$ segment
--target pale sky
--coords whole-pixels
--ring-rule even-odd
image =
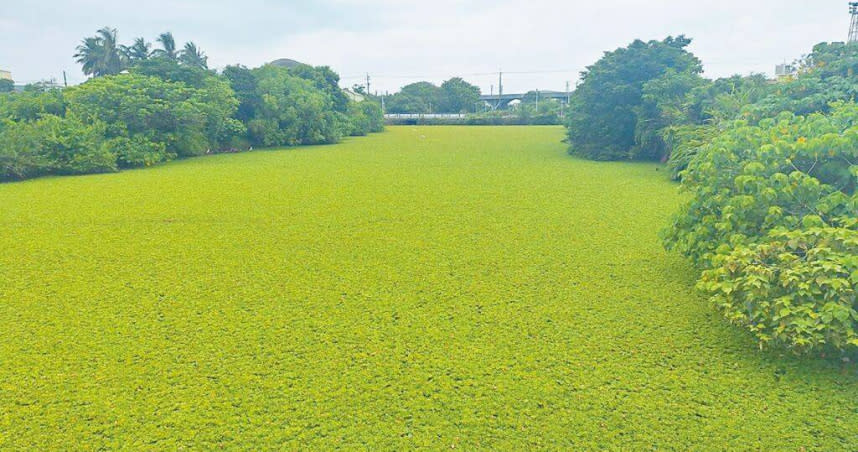
[[[567,81],[574,85],[580,71],[600,57],[602,52],[624,46],[637,37],[646,40],[684,34],[694,39],[691,49],[703,62],[708,77],[757,72],[772,73],[776,64],[797,59],[820,41],[846,41],[849,25],[848,2],[839,0],[697,0],[602,0],[598,1],[510,0],[428,0],[323,0],[291,1],[259,0],[147,0],[143,1],[65,0],[4,0],[0,10],[0,69],[10,70],[18,83],[54,78],[61,80],[65,69],[72,84],[86,79],[72,57],[80,40],[106,25],[117,28],[121,42],[130,44],[134,37],[143,36],[152,41],[161,31],[172,31],[180,45],[191,39],[208,54],[210,66],[217,68],[236,63],[254,67],[278,58],[290,58],[313,65],[328,65],[341,74],[343,87],[364,82],[366,72],[371,75],[371,91],[395,91],[404,84],[425,79],[437,83],[453,76],[461,76],[488,93],[503,69],[505,93],[533,90],[563,90]]]

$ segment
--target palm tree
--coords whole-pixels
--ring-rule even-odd
[[[121,46],[121,50],[124,56],[128,61],[130,63],[147,60],[150,55],[151,44],[147,42],[142,37],[138,37],[131,46]]]
[[[74,56],[77,62],[81,64],[83,72],[87,75],[99,76],[117,74],[122,71],[124,64],[122,56],[117,45],[117,30],[105,27],[97,31],[96,36],[85,38],[77,48],[77,52]]]
[[[179,60],[183,65],[204,69],[208,69],[207,62],[207,56],[192,42],[187,42],[179,55]]]
[[[178,56],[176,49],[175,41],[173,36],[171,32],[166,32],[161,34],[160,34],[156,41],[160,43],[162,47],[161,49],[155,49],[152,53],[157,56],[162,57],[173,60],[176,60]]]
[[[74,56],[77,62],[81,64],[83,73],[87,75],[100,75],[103,49],[99,40],[97,37],[87,37],[76,48],[77,52]]]

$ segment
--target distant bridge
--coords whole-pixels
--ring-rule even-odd
[[[526,95],[533,93],[534,92],[515,94],[490,95],[481,95],[480,100],[489,104],[494,108],[505,108],[511,102],[517,100],[522,101]],[[540,99],[554,99],[559,100],[563,103],[567,103],[569,95],[569,93],[558,91],[538,91],[538,95]]]

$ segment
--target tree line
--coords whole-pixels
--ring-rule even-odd
[[[595,160],[664,160],[688,196],[663,233],[665,246],[690,258],[701,270],[699,286],[728,320],[747,329],[763,347],[782,347],[801,353],[858,354],[858,129],[858,44],[821,43],[796,63],[797,73],[772,82],[761,75],[739,76],[710,80],[701,77],[702,64],[687,48],[692,40],[682,36],[647,42],[639,41],[606,54],[582,73],[582,82],[572,96],[567,126],[571,154]]]
[[[385,97],[385,112],[393,114],[467,114],[466,120],[457,122],[458,124],[479,125],[517,125],[540,124],[560,124],[561,106],[559,102],[549,99],[539,100],[539,92],[529,91],[515,108],[501,109],[492,109],[490,105],[480,99],[481,89],[459,77],[454,77],[445,81],[439,86],[427,81],[422,81],[405,85],[395,94]],[[444,124],[450,121],[439,118],[423,118],[415,121],[420,124]],[[355,86],[357,91],[363,93],[363,87]]]
[[[208,69],[206,55],[191,41],[179,51],[171,33],[163,33],[156,39],[161,47],[155,49],[141,37],[126,47],[118,43],[116,29],[104,28],[81,42],[75,55],[84,72],[93,77],[80,85],[64,89],[31,86],[23,92],[0,93],[0,180],[14,180],[53,174],[80,174],[117,171],[121,169],[153,165],[175,159],[211,153],[243,150],[256,146],[289,146],[307,144],[335,143],[344,136],[365,134],[382,130],[383,122],[380,106],[371,101],[353,102],[339,89],[339,76],[328,67],[299,66],[290,68],[267,65],[252,69],[239,65],[229,66],[220,73]]]
[[[480,102],[480,89],[459,77],[454,77],[445,81],[439,86],[427,81],[416,82],[403,86],[397,93],[386,97],[385,102],[386,112],[391,113],[425,114],[438,113],[464,113],[473,112],[475,105]]]

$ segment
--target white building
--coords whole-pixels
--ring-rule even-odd
[[[795,67],[793,65],[784,63],[785,64],[780,64],[776,65],[775,74],[777,79],[788,77],[793,75],[797,72]]]
[[[0,80],[12,80],[12,76],[10,71],[8,71],[0,69]]]

